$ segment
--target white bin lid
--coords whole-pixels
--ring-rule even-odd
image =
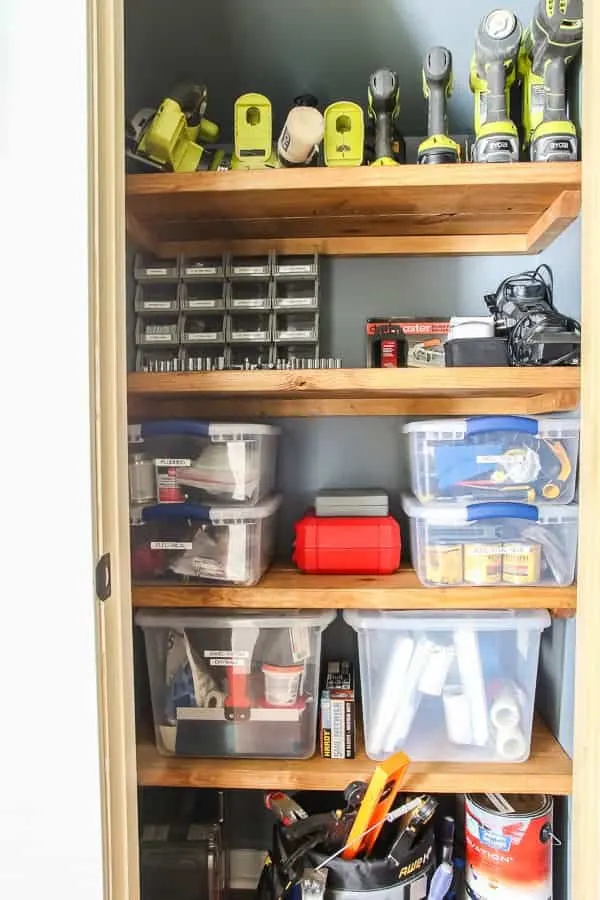
[[[537,425],[537,436],[544,437],[578,437],[580,429],[580,418],[576,416],[571,417],[548,415],[530,417],[512,416],[475,416],[468,418],[443,418],[413,422],[403,425],[401,430],[405,433],[429,433],[432,439],[441,440],[463,440],[467,434],[468,422],[490,420],[490,431],[501,429],[508,431],[515,430],[511,424],[510,419],[521,419],[525,421],[535,421]],[[505,426],[498,426],[503,417],[507,420]]]
[[[343,617],[347,624],[357,631],[368,630],[403,631],[453,631],[459,629],[467,629],[477,631],[492,631],[523,630],[542,631],[550,626],[551,618],[547,610],[487,610],[475,612],[468,610],[386,611],[343,610]]]
[[[336,617],[336,610],[310,611],[290,609],[277,615],[270,611],[255,610],[249,611],[241,610],[235,613],[213,609],[205,610],[182,610],[175,612],[168,610],[139,610],[135,617],[135,623],[143,628],[175,629],[195,628],[292,628],[296,626],[324,630]]]
[[[525,509],[534,509],[537,517],[531,520],[543,524],[576,523],[578,518],[578,504],[562,504],[542,503],[534,505],[505,501],[473,503],[457,498],[451,501],[429,504],[420,504],[413,495],[403,494],[402,499],[402,510],[411,518],[425,520],[427,524],[453,526],[481,520],[474,511],[479,508],[490,510],[495,506],[497,518],[519,517]]]

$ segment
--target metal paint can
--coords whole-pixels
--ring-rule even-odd
[[[541,546],[535,543],[521,542],[504,543],[503,550],[503,581],[510,584],[518,585],[537,584],[541,578]]]
[[[425,580],[434,584],[449,585],[463,584],[463,550],[462,545],[427,545],[425,549]]]
[[[507,795],[506,799],[515,812],[499,812],[486,794],[465,796],[466,876],[466,896],[472,900],[552,900],[553,802],[551,796],[525,794]]]
[[[473,543],[464,545],[464,578],[465,582],[477,585],[490,585],[500,583],[502,578],[502,547],[497,544]]]

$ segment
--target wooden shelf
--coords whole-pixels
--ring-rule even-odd
[[[277,565],[268,571],[260,582],[252,587],[167,585],[163,583],[132,586],[133,607],[272,609],[385,609],[390,610],[447,609],[549,609],[563,616],[573,615],[576,608],[576,587],[516,587],[499,588],[470,586],[466,588],[426,588],[418,580],[414,570],[406,568],[390,576],[309,575],[284,565]]]
[[[127,220],[129,233],[136,244],[163,256],[229,251],[253,254],[275,249],[284,253],[316,252],[338,255],[405,254],[471,254],[534,253],[543,249],[577,217],[580,207],[581,166],[577,163],[521,163],[513,165],[478,164],[330,169],[323,168],[131,175],[127,177]]]
[[[129,408],[130,417],[218,416],[222,419],[229,416],[260,417],[298,416],[461,415],[504,413],[508,410],[514,414],[535,414],[573,409],[579,401],[580,370],[576,367],[536,368],[507,368],[357,369],[294,371],[226,371],[199,373],[133,373],[128,376]]]
[[[222,759],[196,759],[160,756],[153,743],[148,740],[137,745],[138,784],[145,786],[160,787],[228,788],[269,789],[341,790],[354,779],[367,780],[375,765],[360,746],[356,760],[329,761],[316,756],[308,760]],[[563,795],[570,794],[572,778],[572,762],[545,725],[538,721],[534,726],[531,758],[523,764],[463,763],[413,763],[405,789],[412,792],[455,793],[469,792],[544,793]]]

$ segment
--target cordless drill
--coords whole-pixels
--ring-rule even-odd
[[[539,0],[531,23],[524,35],[519,56],[519,72],[523,80],[522,102],[523,106],[524,146],[533,161],[563,161],[576,160],[578,156],[578,143],[575,125],[567,116],[566,77],[567,67],[580,51],[583,34],[583,0]]]
[[[517,129],[510,117],[510,90],[515,81],[517,68],[517,58],[522,31],[521,25],[515,14],[505,9],[496,9],[484,17],[476,33],[476,44],[470,72],[470,86],[475,95],[475,110],[474,121],[476,138],[472,155],[474,162],[508,162],[519,161],[519,141]]]
[[[427,138],[420,144],[418,152],[418,164],[457,163],[460,155],[459,145],[448,134],[447,107],[447,99],[453,91],[452,56],[449,50],[443,47],[434,47],[426,54],[423,64],[423,93],[428,102],[428,119]]]
[[[393,139],[394,124],[399,115],[399,87],[397,74],[387,69],[379,69],[370,76],[368,92],[368,103],[369,117],[374,121],[375,137],[375,158],[371,165],[380,166],[396,165],[398,161],[394,160]]]

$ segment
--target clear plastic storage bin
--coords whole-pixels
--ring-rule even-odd
[[[533,505],[505,502],[462,504],[457,501],[451,506],[420,505],[413,497],[405,496],[402,501],[404,511],[410,518],[412,563],[421,582],[427,586],[471,585],[488,586],[568,586],[574,581],[578,530],[578,505]]]
[[[141,610],[135,621],[144,630],[157,746],[160,753],[200,757],[222,757],[308,758],[314,754],[315,745],[322,632],[334,618],[334,612],[307,612],[291,610],[279,615],[266,612],[224,612],[215,610],[180,612]]]
[[[402,749],[416,761],[520,763],[529,757],[536,681],[541,632],[551,624],[547,611],[483,611],[479,612],[430,610],[415,612],[386,612],[344,611],[344,618],[358,633],[358,639],[366,752],[372,759],[381,760]]]
[[[542,502],[570,503],[574,498],[579,439],[579,419],[553,416],[525,417],[509,416],[477,416],[464,419],[441,419],[409,423],[402,430],[409,435],[412,491],[421,502],[446,501],[458,498],[469,500],[507,500],[532,503]]]
[[[162,420],[129,425],[129,438],[130,452],[143,452],[154,460],[157,482],[157,498],[159,502],[226,502],[255,503],[273,492],[276,474],[278,428],[266,425],[219,423],[197,420]]]
[[[276,495],[255,507],[211,507],[188,503],[157,504],[132,506],[130,510],[131,575],[137,582],[162,580],[190,583],[221,583],[249,586],[257,583],[271,562],[273,556],[276,514],[280,504],[280,497]]]

